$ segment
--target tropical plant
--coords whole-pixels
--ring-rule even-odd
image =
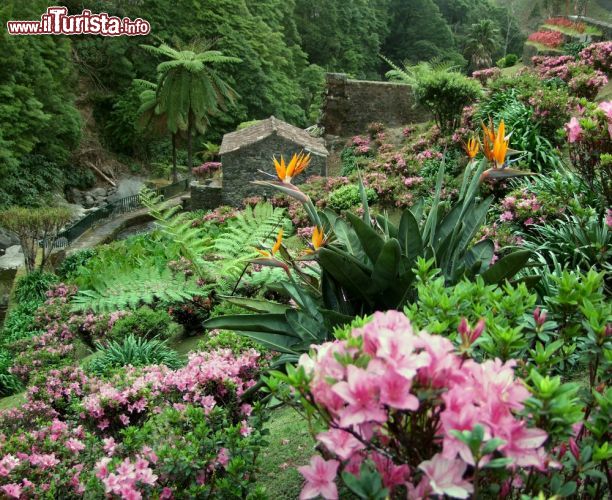
[[[574,269],[578,268],[584,271],[594,268],[599,271],[612,271],[612,232],[606,222],[605,218],[594,214],[580,216],[564,214],[558,221],[541,225],[534,226],[532,231],[525,234],[523,247],[532,251],[551,263],[551,256],[555,255],[555,260],[563,267]]]
[[[484,68],[488,68],[492,66],[492,57],[499,46],[500,42],[500,32],[495,26],[492,20],[488,19],[484,19],[472,25],[468,33],[465,49],[467,57],[470,58],[472,70],[476,70]]]
[[[239,58],[224,56],[220,51],[210,50],[210,44],[193,44],[180,51],[176,50],[165,44],[158,47],[143,45],[141,47],[151,53],[167,59],[157,66],[158,78],[155,100],[148,93],[146,101],[149,107],[154,107],[156,114],[167,114],[167,128],[173,136],[181,129],[187,132],[188,166],[189,172],[193,167],[193,147],[192,143],[194,131],[204,133],[211,115],[226,107],[226,102],[233,103],[238,94],[220,77],[215,68],[216,65],[241,62]]]
[[[129,365],[136,367],[151,365],[164,365],[175,370],[184,364],[177,352],[172,349],[164,342],[154,338],[150,339],[134,335],[128,335],[120,340],[112,341],[105,345],[98,344],[98,351],[86,366],[86,370],[96,375],[109,375],[118,368]]]
[[[464,176],[458,203],[442,218],[438,212],[444,174],[443,165],[439,170],[432,208],[421,225],[421,208],[405,209],[398,227],[381,214],[372,221],[364,186],[360,181],[360,190],[364,213],[362,219],[348,212],[345,220],[333,212],[317,213],[310,198],[286,181],[266,183],[300,199],[316,226],[312,241],[313,257],[322,269],[319,280],[305,279],[286,250],[281,253],[289,263],[283,263],[273,252],[254,262],[286,268],[291,280],[281,284],[285,293],[299,305],[296,309],[274,304],[244,302],[261,314],[251,315],[230,315],[205,321],[205,327],[234,330],[261,341],[272,349],[294,355],[303,352],[308,343],[322,343],[331,337],[331,327],[347,323],[355,316],[369,314],[379,310],[399,309],[414,299],[415,264],[420,274],[434,265],[441,268],[446,283],[454,283],[463,277],[481,276],[485,283],[500,283],[513,277],[528,261],[530,254],[526,251],[514,251],[491,266],[494,248],[493,242],[487,239],[473,243],[476,233],[484,221],[492,199],[477,200],[478,179],[486,164],[482,161],[474,174],[470,169]],[[296,281],[289,270],[293,270],[303,283]]]

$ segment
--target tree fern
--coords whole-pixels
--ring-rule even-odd
[[[127,309],[135,309],[143,305],[150,305],[158,301],[178,302],[192,299],[195,295],[201,295],[207,291],[197,285],[193,280],[187,280],[181,275],[175,275],[168,269],[161,271],[157,268],[146,267],[135,269],[130,273],[124,274],[113,274],[104,279],[91,290],[80,290],[72,300],[72,308],[76,311],[84,311],[91,310],[96,313]]]

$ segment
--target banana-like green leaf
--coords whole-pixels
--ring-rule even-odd
[[[398,233],[399,242],[404,255],[406,255],[410,261],[414,261],[422,252],[423,248],[423,244],[417,220],[409,209],[405,209],[401,217]]]
[[[358,237],[362,247],[372,263],[376,262],[384,244],[384,239],[370,226],[366,224],[358,217],[348,211],[347,216],[348,220]]]
[[[473,246],[466,254],[464,258],[464,263],[467,270],[471,271],[473,275],[478,274],[489,265],[494,253],[494,244],[492,240],[488,239],[484,239]]]
[[[289,307],[288,305],[278,303],[262,299],[246,298],[242,297],[224,296],[218,296],[218,297],[230,303],[251,311],[263,313],[284,314]]]
[[[526,250],[518,250],[504,257],[498,261],[481,275],[486,284],[496,284],[511,278],[525,266],[531,255],[531,252]]]
[[[350,293],[361,298],[371,304],[372,302],[367,294],[367,290],[371,285],[371,277],[362,270],[362,264],[348,254],[338,252],[324,248],[319,250],[319,263],[323,269],[327,272],[345,289]]]
[[[247,331],[238,331],[237,333],[255,340],[264,346],[274,351],[294,355],[299,355],[299,351],[295,350],[301,342],[295,338],[289,336],[278,334]]]
[[[267,314],[252,314],[230,315],[221,316],[210,319],[204,322],[203,326],[208,329],[219,329],[241,331],[257,331],[284,334],[291,334],[285,318],[285,314]]]
[[[359,192],[362,204],[363,212],[362,220],[367,226],[371,227],[371,219],[369,206],[367,196],[366,190],[361,176],[361,173],[358,169],[359,187]]]
[[[337,218],[334,225],[334,232],[338,241],[344,246],[347,252],[357,259],[363,262],[367,261],[367,257],[356,233],[343,219]]]
[[[385,244],[375,264],[372,277],[373,288],[368,292],[375,293],[385,290],[391,286],[395,280],[399,271],[401,254],[401,249],[399,243],[396,239],[390,239]]]
[[[293,309],[286,310],[286,318],[289,325],[296,334],[303,340],[308,343],[321,344],[327,340],[326,330],[322,321],[318,321],[312,317],[300,311]]]

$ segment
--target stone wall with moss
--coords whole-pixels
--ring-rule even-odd
[[[320,123],[325,129],[326,134],[345,137],[351,135],[364,133],[369,123],[380,122],[391,127],[423,122],[429,119],[428,113],[421,106],[415,106],[415,99],[409,86],[397,83],[377,81],[365,81],[349,79],[346,74],[336,73],[329,73],[326,77],[326,85],[325,98],[322,117]]]

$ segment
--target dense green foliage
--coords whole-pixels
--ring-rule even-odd
[[[212,44],[211,49],[241,60],[238,64],[223,66],[218,74],[241,98],[212,117],[204,135],[193,141],[194,162],[204,158],[204,144],[219,141],[223,133],[234,129],[238,123],[273,115],[303,127],[317,120],[320,110],[325,71],[344,72],[359,78],[381,79],[387,67],[377,56],[382,53],[397,63],[407,61],[414,63],[439,57],[464,67],[474,52],[468,43],[472,25],[481,20],[492,22],[500,32],[495,47],[485,48],[494,61],[511,51],[521,53],[520,39],[513,40],[517,27],[505,8],[494,7],[484,0],[462,0],[459,4],[445,0],[382,0],[334,1],[222,0],[195,2],[188,0],[151,0],[146,3],[93,0],[83,4],[67,2],[70,13],[77,13],[84,7],[122,17],[145,18],[153,27],[150,35],[142,37],[13,37],[3,34],[4,57],[0,75],[0,130],[0,174],[6,181],[0,190],[0,206],[14,204],[33,206],[44,204],[51,191],[71,186],[88,188],[94,179],[87,166],[76,154],[82,134],[87,144],[93,136],[131,168],[139,168],[138,163],[169,165],[173,141],[178,149],[177,164],[187,164],[181,150],[189,140],[184,132],[171,136],[142,125],[139,114],[141,88],[133,80],[156,82],[158,58],[142,49],[141,45],[166,45],[182,48],[194,43]],[[45,1],[19,2],[12,0],[2,12],[8,19],[37,19],[49,4]],[[89,126],[85,131],[79,111],[87,118]]]
[[[107,375],[112,373],[115,369],[130,365],[136,367],[149,365],[153,364],[164,365],[174,369],[178,368],[182,365],[182,361],[177,353],[166,345],[163,341],[141,337],[131,334],[118,341],[111,341],[105,346],[100,346],[99,352],[95,356],[87,365],[88,372],[98,375]]]

